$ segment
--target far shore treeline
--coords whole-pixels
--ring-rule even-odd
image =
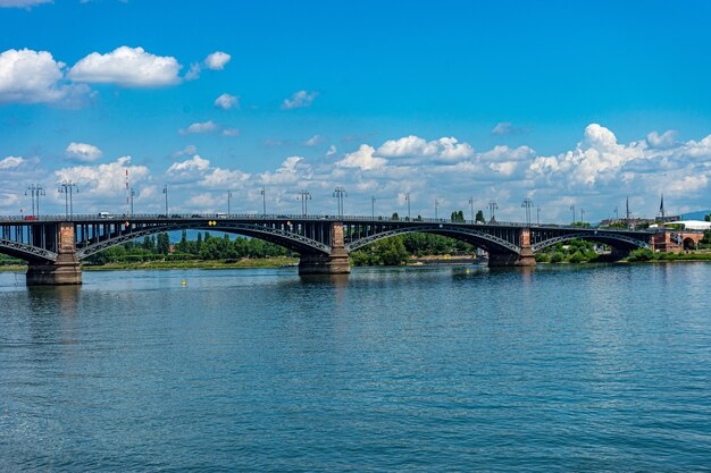
[[[160,234],[129,242],[109,248],[86,259],[83,263],[86,268],[109,266],[129,267],[133,265],[164,267],[198,266],[215,267],[230,265],[258,267],[294,264],[298,261],[299,255],[283,247],[255,238],[250,238],[223,233],[218,236],[205,232],[190,233],[194,238],[188,239],[188,233],[183,231],[178,242],[171,245],[169,234]],[[354,266],[373,265],[395,266],[410,263],[422,258],[433,257],[446,260],[450,258],[475,258],[478,254],[476,247],[458,240],[430,233],[412,233],[379,240],[361,249],[350,253],[351,262]],[[540,263],[580,263],[609,261],[609,247],[585,240],[576,239],[551,246],[536,254],[536,261]],[[698,260],[711,260],[711,231],[707,231],[696,249],[678,254],[670,253],[654,253],[646,248],[633,251],[626,260],[632,262],[649,261]],[[0,254],[0,268],[24,266],[24,261]]]

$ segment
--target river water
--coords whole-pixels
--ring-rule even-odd
[[[512,471],[519,472],[674,472],[711,471],[711,265],[700,263],[660,265],[544,266],[535,269],[491,270],[473,267],[356,269],[346,278],[300,278],[293,269],[202,271],[198,270],[85,272],[82,288],[25,288],[23,274],[0,273],[0,471],[5,472],[266,472]]]

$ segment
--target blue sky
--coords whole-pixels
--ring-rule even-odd
[[[332,193],[338,185],[346,189],[345,213],[370,215],[373,196],[377,215],[406,214],[408,194],[413,215],[446,217],[455,210],[489,212],[488,202],[496,202],[498,220],[524,220],[523,199],[531,199],[542,222],[568,223],[575,206],[577,219],[595,221],[623,214],[627,197],[634,217],[655,217],[663,193],[667,212],[678,213],[711,208],[711,118],[710,3],[705,1],[489,2],[443,0],[438,2],[228,1],[175,2],[140,0],[0,0],[0,215],[31,214],[32,200],[27,187],[42,185],[41,213],[64,213],[65,195],[57,192],[60,182],[76,182],[75,213],[127,211],[126,173],[137,213],[164,213],[164,186],[168,185],[170,213],[225,212],[229,195],[233,213],[262,212],[261,188],[265,188],[269,213],[301,213],[300,191],[310,192],[309,213],[334,214],[338,204]]]

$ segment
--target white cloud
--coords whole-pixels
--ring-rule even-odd
[[[0,170],[7,170],[11,169],[16,168],[22,165],[26,161],[22,157],[8,156],[0,161]]]
[[[327,158],[328,157],[334,156],[337,152],[337,149],[335,145],[331,145],[327,151],[326,154]]]
[[[649,145],[654,148],[668,148],[674,145],[676,138],[677,133],[673,130],[669,130],[664,133],[660,135],[655,130],[647,135],[646,140]]]
[[[71,80],[79,82],[115,84],[125,87],[156,87],[172,85],[180,82],[178,75],[181,66],[175,58],[167,56],[158,56],[148,53],[141,47],[133,48],[122,46],[109,53],[103,54],[95,52],[90,54],[82,59],[70,69],[67,75]]]
[[[336,167],[347,168],[358,168],[362,170],[372,170],[384,167],[387,161],[386,159],[375,156],[375,149],[371,146],[362,144],[356,152],[346,154],[344,158],[336,163]]]
[[[24,8],[29,9],[34,6],[49,3],[53,3],[53,0],[0,0],[0,8]]]
[[[467,143],[459,143],[457,139],[453,137],[445,137],[429,142],[422,138],[412,135],[395,140],[388,140],[379,147],[377,151],[377,155],[389,158],[427,158],[432,157],[444,160],[453,160],[471,158],[474,154],[474,149]]]
[[[299,108],[309,107],[318,94],[315,92],[307,92],[306,90],[302,90],[295,93],[289,98],[284,100],[282,104],[281,108],[285,110]]]
[[[224,93],[217,98],[214,103],[215,106],[223,109],[228,110],[232,108],[239,108],[239,97]]]
[[[189,126],[185,129],[180,129],[178,134],[185,135],[193,134],[210,133],[215,131],[219,128],[215,123],[211,121],[199,123],[194,123]]]
[[[236,128],[231,128],[233,129],[225,129],[222,131],[222,135],[227,136],[233,137],[241,135],[240,134],[240,130]]]
[[[131,165],[131,156],[119,157],[115,162],[93,166],[85,165],[62,169],[55,172],[56,182],[72,181],[76,183],[82,195],[88,194],[92,196],[114,198],[118,195],[122,195],[125,191],[125,175],[128,168],[132,183],[147,179],[150,174],[148,167]]]
[[[322,142],[324,138],[320,135],[314,135],[308,139],[304,142],[304,146],[306,146],[311,147],[316,146]]]
[[[166,172],[170,175],[178,175],[186,173],[190,174],[195,171],[204,171],[208,169],[210,165],[210,161],[202,158],[196,154],[191,159],[181,162],[177,162],[172,164]]]
[[[504,136],[519,135],[528,133],[528,128],[515,126],[510,122],[499,122],[491,131],[491,135]]]
[[[70,159],[82,162],[92,162],[98,159],[102,156],[102,151],[97,147],[90,144],[71,142],[65,150],[65,155]]]
[[[231,55],[220,51],[216,51],[207,56],[204,62],[207,68],[213,70],[222,70],[226,64],[230,61]]]
[[[312,171],[310,167],[304,163],[304,157],[292,156],[285,159],[279,168],[274,172],[266,172],[259,175],[261,183],[267,185],[283,185],[296,184],[302,179],[309,179],[312,175]]]
[[[11,49],[0,54],[0,103],[56,103],[69,100],[73,97],[79,97],[89,91],[86,86],[66,84],[63,79],[64,63],[56,61],[48,51],[35,51],[27,49],[17,50]]]

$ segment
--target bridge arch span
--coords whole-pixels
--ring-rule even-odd
[[[563,243],[575,239],[588,240],[606,244],[616,249],[624,251],[629,251],[640,248],[651,248],[649,243],[640,239],[617,233],[600,231],[601,232],[582,232],[560,235],[533,243],[532,248],[535,253],[542,251],[544,249],[559,243]]]
[[[322,254],[328,255],[331,250],[330,246],[297,233],[278,228],[255,224],[226,222],[222,223],[215,221],[216,225],[212,226],[205,222],[179,223],[141,227],[118,233],[107,238],[95,237],[77,242],[77,259],[81,260],[112,247],[143,237],[175,231],[190,230],[201,230],[223,232],[257,238],[279,245],[299,253]]]
[[[53,262],[57,260],[58,255],[56,252],[27,244],[4,239],[0,239],[0,253],[32,263],[42,263]]]
[[[347,252],[356,250],[380,240],[400,235],[412,233],[431,233],[452,238],[465,242],[494,253],[508,253],[517,255],[521,254],[519,246],[512,242],[494,235],[481,231],[475,229],[457,226],[450,226],[438,224],[431,225],[405,226],[393,228],[389,230],[349,241],[347,239],[345,247]]]

